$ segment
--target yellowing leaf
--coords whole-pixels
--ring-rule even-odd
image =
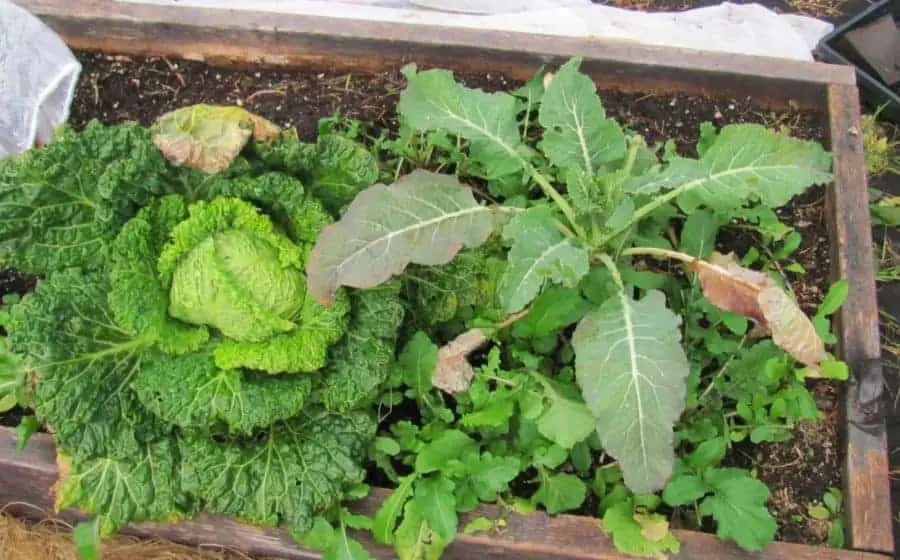
[[[255,140],[266,140],[280,134],[280,127],[237,106],[221,106],[198,104],[169,112],[160,117],[152,127],[154,144],[173,165],[190,167],[209,173],[215,173],[227,169],[252,136]]]
[[[732,254],[724,255],[714,252],[709,261],[695,260],[689,265],[689,269],[698,272],[704,294],[711,303],[724,310],[734,312],[754,320],[759,325],[767,329],[776,345],[783,349],[801,363],[814,368],[827,358],[824,343],[816,332],[813,324],[791,297],[766,274],[741,267]]]

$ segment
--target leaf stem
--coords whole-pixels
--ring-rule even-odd
[[[644,255],[661,258],[669,258],[690,264],[698,258],[688,254],[676,251],[652,247],[635,247],[623,251],[622,255],[628,256],[633,255]]]
[[[699,395],[697,402],[699,403],[703,401],[713,388],[718,379],[723,375],[735,357],[744,345],[749,334],[744,334],[738,347],[729,357],[710,382],[704,391]]]
[[[611,257],[604,253],[600,253],[597,257],[609,270],[615,282],[620,290],[623,291],[625,290],[623,281],[617,267]]]
[[[675,199],[683,193],[697,187],[707,181],[708,177],[703,177],[686,183],[663,195],[657,197],[640,208],[636,210],[629,221],[624,225],[609,233],[600,240],[599,246],[604,245],[652,212]]]
[[[565,199],[551,184],[547,178],[541,173],[529,162],[519,156],[520,160],[531,175],[534,180],[541,188],[544,194],[553,200],[567,218],[578,237],[583,239],[587,239],[586,233],[583,227],[578,224],[575,212],[571,205]]]

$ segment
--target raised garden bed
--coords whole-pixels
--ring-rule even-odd
[[[507,82],[527,80],[541,64],[560,65],[571,54],[587,57],[582,67],[599,86],[608,114],[653,140],[674,137],[683,149],[697,141],[697,123],[710,119],[718,124],[747,120],[789,125],[793,134],[822,140],[833,150],[835,184],[826,189],[824,208],[821,191],[797,202],[787,212],[809,246],[826,233],[817,230],[823,218],[829,224],[831,278],[847,278],[852,289],[836,324],[841,356],[849,365],[854,377],[841,394],[843,414],[828,405],[837,386],[823,381],[815,391],[833,426],[841,425],[840,452],[837,438],[818,447],[801,443],[800,454],[815,455],[798,463],[788,456],[791,447],[772,445],[773,463],[785,465],[797,476],[781,477],[788,472],[768,473],[771,480],[790,477],[784,487],[809,500],[796,481],[813,478],[823,465],[843,463],[848,547],[888,555],[893,550],[865,180],[858,132],[858,106],[851,71],[821,66],[526,36],[368,25],[359,22],[313,20],[248,12],[237,22],[233,12],[169,9],[89,1],[75,8],[55,2],[20,2],[59,30],[73,47],[112,54],[172,56],[173,61],[113,60],[82,54],[87,66],[73,117],[76,126],[93,117],[110,123],[133,118],[148,124],[174,106],[200,102],[235,102],[282,125],[295,125],[306,140],[314,136],[315,121],[335,110],[389,127],[392,115],[389,91],[403,86],[397,71],[404,62],[449,68],[464,76],[468,85],[508,90]],[[506,516],[507,526],[501,534],[460,535],[447,551],[446,557],[470,558],[509,555],[528,558],[620,558],[595,519],[567,515]],[[190,543],[211,543],[243,549],[262,556],[309,557],[284,533],[248,528],[220,518],[207,517],[174,525],[142,524],[124,530],[143,535],[158,535]],[[0,484],[0,502],[27,502],[47,508],[50,486],[56,481],[55,453],[47,436],[35,436],[25,453],[17,456],[6,437],[0,450],[0,463],[9,475]],[[682,544],[679,558],[740,558],[755,557],[709,535],[687,531],[677,532]],[[861,554],[776,542],[763,553],[763,558],[866,557]],[[814,308],[828,284],[819,250],[798,258],[812,277],[801,284],[811,289],[807,302]],[[202,59],[211,65],[261,63],[245,72],[206,68],[174,59]],[[387,494],[377,490],[358,507],[372,514]],[[811,538],[801,530],[792,535],[790,524],[784,524],[782,538],[801,541]],[[833,482],[825,472],[812,484],[819,492]],[[285,73],[266,69],[271,63],[295,69]],[[372,546],[379,557],[393,557],[393,551]],[[27,507],[16,508],[24,516],[35,512]],[[497,509],[484,510],[495,518]]]

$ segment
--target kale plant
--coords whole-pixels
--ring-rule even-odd
[[[413,309],[436,301],[441,323],[484,330],[472,345],[425,321],[407,344],[382,403],[393,405],[412,397],[424,416],[421,428],[397,421],[383,437],[378,463],[400,486],[375,519],[375,538],[395,546],[402,558],[434,557],[448,543],[457,524],[438,512],[467,511],[508,491],[513,479],[537,471],[539,486],[530,503],[554,512],[577,509],[585,499],[586,484],[579,475],[552,473],[565,463],[596,474],[594,486],[605,525],[622,551],[648,556],[677,547],[656,508],[693,505],[697,520],[714,517],[720,536],[756,551],[773,539],[777,527],[765,506],[769,490],[745,470],[718,467],[731,441],[777,441],[796,421],[817,419],[818,411],[802,380],[811,377],[846,378],[846,368],[825,350],[830,338],[828,316],[837,309],[847,285],[838,286],[812,320],[804,314],[779,277],[747,267],[752,261],[714,252],[718,228],[738,218],[769,234],[782,225],[772,211],[813,186],[830,182],[831,155],[820,145],[752,124],[703,127],[696,158],[677,155],[672,144],[653,146],[607,117],[592,80],[579,72],[576,58],[553,74],[539,75],[514,93],[489,93],[459,85],[448,70],[403,68],[408,82],[397,107],[405,135],[387,147],[400,157],[394,184],[379,183],[360,192],[338,220],[320,233],[307,267],[309,293],[324,306],[335,305],[341,287],[370,289],[399,276],[409,286]],[[490,336],[503,361],[473,370],[462,358]],[[682,263],[691,280],[687,291],[676,277],[646,270],[656,260]],[[479,297],[475,313],[457,314],[453,302]],[[477,483],[483,461],[496,466],[492,479]],[[431,135],[440,140],[421,153],[413,140]],[[451,389],[456,403],[450,406],[430,385]],[[435,160],[445,173],[416,168],[415,162]],[[615,460],[604,468],[590,467],[594,454]],[[496,260],[506,261],[499,275],[490,274]],[[404,160],[413,163],[413,171],[400,177]],[[417,526],[424,540],[406,542]],[[770,236],[781,243],[790,230]],[[660,538],[649,543],[644,528]]]

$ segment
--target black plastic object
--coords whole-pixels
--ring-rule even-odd
[[[820,41],[814,52],[817,59],[827,62],[855,66],[862,100],[874,110],[882,109],[878,117],[900,123],[900,93],[892,89],[882,79],[863,64],[853,60],[842,40],[848,32],[871,23],[889,13],[890,13],[896,22],[900,17],[900,0],[882,0],[875,3],[843,24],[837,27]]]

